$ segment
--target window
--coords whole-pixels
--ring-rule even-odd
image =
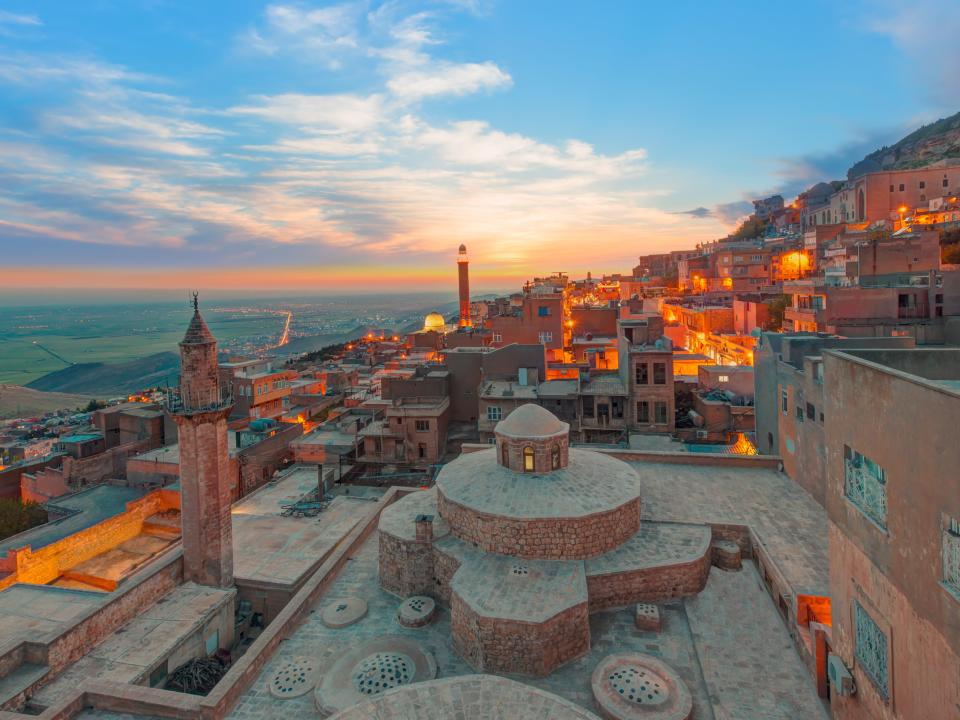
[[[888,639],[881,629],[859,602],[855,600],[854,605],[855,657],[859,665],[884,698],[888,697]]]
[[[955,593],[960,595],[960,523],[952,518],[948,518],[942,533],[943,582]]]
[[[429,430],[429,420],[421,420],[417,419],[419,420],[415,420],[415,430],[418,432],[425,432]]]
[[[725,383],[729,382],[729,376],[727,375],[719,375],[718,378],[718,382]]]
[[[824,413],[821,411],[819,414],[819,421],[822,425],[824,422]]]
[[[497,406],[487,406],[487,417],[488,421],[499,421],[502,417],[502,409]]]
[[[489,437],[487,443],[490,445],[495,445],[496,441],[496,438],[494,437]]]
[[[611,400],[611,413],[613,418],[622,419],[624,415],[624,405],[623,398],[613,397]]]
[[[525,446],[523,449],[523,468],[525,472],[530,472],[534,471],[534,450],[532,446]]]
[[[925,187],[925,181],[919,181],[919,189],[924,189]]]
[[[553,470],[559,469],[561,465],[561,453],[559,444],[554,444],[551,451],[551,466]]]
[[[637,363],[635,371],[636,384],[641,385],[645,385],[649,383],[649,369],[647,363]]]
[[[668,422],[667,415],[667,402],[657,401],[654,403],[655,415],[655,424],[665,424]]]
[[[795,410],[796,422],[804,422],[804,412],[802,406],[798,403],[796,406]]]
[[[945,176],[942,181],[942,187],[947,188],[949,185],[948,180]]]
[[[587,418],[591,418],[594,417],[594,396],[583,396],[582,400],[583,416]]]
[[[214,655],[219,648],[219,631],[217,628],[210,636],[205,639],[205,653],[208,657]]]
[[[493,332],[492,335],[492,342],[496,343],[500,343],[503,341],[502,334],[503,333],[497,332]]]
[[[637,406],[637,423],[650,423],[650,409],[648,401],[638,401]]]
[[[781,410],[783,414],[788,414],[788,391],[785,389],[781,389]]]
[[[538,317],[549,317],[551,314],[551,308],[548,306],[538,306]]]
[[[903,184],[899,184],[899,191],[902,192],[905,190],[905,185]]]
[[[845,446],[845,481],[844,494],[864,515],[886,530],[887,501],[886,496],[886,480],[884,470],[874,462],[860,453]]]
[[[892,183],[889,187],[890,192],[894,192],[894,186]]]
[[[505,443],[501,443],[501,464],[506,467],[509,467],[509,446]]]
[[[658,385],[662,385],[666,384],[666,363],[653,363],[653,374],[654,384]]]
[[[544,344],[552,342],[552,332],[548,331],[541,331],[539,334],[539,342]]]
[[[812,403],[806,402],[806,418],[812,420],[816,420],[816,412],[815,407]]]

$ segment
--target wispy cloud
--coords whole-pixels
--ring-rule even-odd
[[[7,11],[0,10],[0,26],[7,25],[32,26],[39,26],[44,25],[36,15],[19,14]]]

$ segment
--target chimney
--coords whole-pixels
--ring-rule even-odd
[[[433,536],[433,515],[421,514],[416,516],[415,521],[416,531],[415,536],[416,542],[424,543],[428,543],[432,542]]]

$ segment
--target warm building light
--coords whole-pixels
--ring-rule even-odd
[[[902,214],[907,212],[908,208],[905,206],[901,206],[898,208],[898,212]]]

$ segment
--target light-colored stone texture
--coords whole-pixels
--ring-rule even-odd
[[[597,666],[592,675],[591,684],[595,700],[603,717],[612,720],[687,720],[692,716],[693,706],[692,697],[686,685],[676,672],[664,662],[648,655],[637,653],[615,653],[604,658]]]
[[[321,614],[321,620],[328,627],[336,629],[347,627],[359,621],[367,615],[368,605],[364,599],[357,597],[346,597],[332,599],[324,608]]]

